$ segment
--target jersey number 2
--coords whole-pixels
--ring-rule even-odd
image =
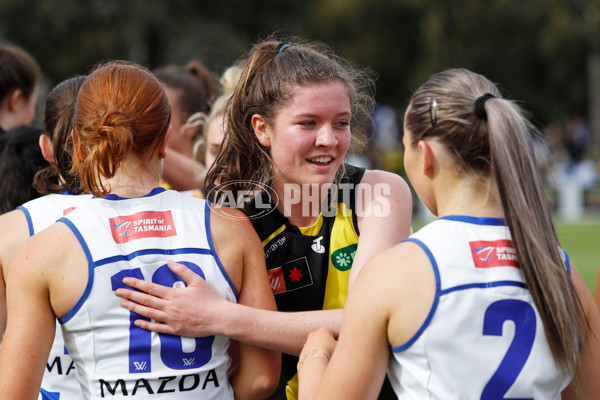
[[[529,303],[519,300],[508,299],[495,302],[488,307],[484,316],[483,335],[503,336],[503,325],[505,321],[513,321],[515,328],[513,340],[498,368],[486,385],[481,395],[481,400],[508,400],[504,396],[517,378],[528,358],[535,340],[536,328],[536,316],[535,311]],[[510,400],[534,400],[531,398],[519,398]]]
[[[197,368],[204,365],[210,361],[212,354],[212,344],[215,336],[210,336],[185,340],[195,340],[195,349],[189,353],[184,350],[183,340],[180,336],[158,333],[161,342],[160,357],[165,366],[172,369],[179,370]],[[138,319],[150,320],[130,311],[129,364],[129,373],[146,373],[151,371],[151,332],[138,327],[133,323]],[[165,286],[172,287],[178,282],[185,283],[182,279],[171,271],[166,264],[157,269],[152,276],[152,282]],[[130,277],[144,280],[140,267],[127,270],[123,270],[111,277],[112,288],[113,292],[119,288],[131,289],[122,283],[123,278]],[[180,262],[204,279],[204,274],[198,265],[189,262]]]

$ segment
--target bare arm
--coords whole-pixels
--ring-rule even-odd
[[[404,344],[421,327],[427,316],[435,297],[435,278],[427,256],[422,250],[412,243],[405,243],[387,250],[371,259],[365,266],[347,300],[338,342],[329,362],[318,356],[319,349],[327,351],[333,338],[323,330],[310,335],[300,357],[299,368],[299,400],[318,399],[376,399],[384,380],[389,361],[390,347]],[[317,354],[317,360],[311,359],[309,354]]]
[[[349,285],[349,290],[363,266],[370,258],[395,245],[410,235],[412,208],[412,199],[409,187],[401,177],[392,173],[376,170],[366,170],[359,185],[367,185],[371,189],[364,192],[371,193],[370,203],[365,201],[365,209],[358,211],[358,224],[360,232],[360,238],[350,274]]]
[[[200,278],[196,279],[186,267],[178,264],[171,269],[185,280],[188,286],[180,289],[169,288],[144,281],[128,278],[123,283],[142,292],[120,289],[116,291],[117,295],[127,300],[122,301],[122,307],[158,322],[151,322],[139,319],[134,323],[139,327],[158,332],[195,337],[211,335],[223,335],[238,341],[298,356],[309,333],[321,327],[327,327],[338,332],[341,320],[342,310],[313,311],[289,313],[259,309],[226,301],[216,293],[213,288]],[[207,307],[194,307],[193,304],[205,304]]]
[[[238,211],[227,209],[221,209],[219,213],[211,212],[211,232],[215,249],[224,267],[238,289],[239,294],[238,303],[255,309],[276,311],[276,304],[267,275],[263,250],[257,234],[247,219]],[[265,398],[273,392],[279,382],[281,359],[280,353],[245,343],[239,342],[239,366],[230,377],[231,383],[236,400],[249,400]]]
[[[163,178],[170,184],[173,189],[178,191],[195,189],[199,188],[203,185],[204,177],[206,173],[206,167],[198,161],[177,151],[167,147],[166,150],[167,155],[164,160],[164,165]]]
[[[37,399],[44,369],[54,337],[55,329],[55,320],[50,301],[47,278],[44,269],[48,264],[48,260],[43,257],[44,247],[34,237],[26,241],[16,254],[9,275],[7,290],[8,319],[7,328],[0,356],[0,398],[5,399]]]
[[[578,270],[572,264],[571,268],[573,284],[581,302],[586,319],[587,318],[588,324],[584,332],[584,338],[581,350],[579,363],[576,369],[576,374],[574,382],[580,386],[576,388],[572,383],[562,394],[562,399],[588,399],[595,398],[600,392],[600,370],[598,367],[598,360],[600,360],[600,315],[589,290],[586,285]]]
[[[26,219],[24,213],[18,209],[13,211],[0,215],[0,337],[3,335],[6,324],[6,282],[8,277],[9,267],[17,247],[25,240],[29,237],[29,232]]]

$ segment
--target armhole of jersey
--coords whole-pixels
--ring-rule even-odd
[[[18,206],[17,209],[21,210],[24,214],[26,218],[28,226],[29,234],[31,236],[33,236],[35,232],[34,233],[33,222],[31,216],[29,212],[26,208],[22,206]]]
[[[210,201],[206,200],[205,203],[205,229],[209,246],[212,254],[222,274],[234,293],[236,300],[239,300],[239,295],[236,288],[230,278],[227,272],[223,266],[221,261],[215,250],[214,245],[212,238],[212,234],[210,228],[210,216],[211,210],[210,205]]]
[[[71,231],[73,232],[85,253],[88,263],[88,281],[84,292],[80,298],[70,311],[58,320],[60,324],[64,324],[68,322],[82,306],[89,296],[93,285],[94,277],[94,269],[93,260],[89,248],[80,232],[70,220],[63,217],[56,222],[61,222],[68,226]]]
[[[358,167],[352,166],[353,170],[354,169],[351,182],[353,185],[353,190],[354,192],[350,199],[350,203],[349,206],[352,213],[352,223],[355,231],[358,236],[360,236],[360,232],[359,230],[356,209],[356,196],[358,192],[357,189],[358,184],[361,182],[363,177],[366,170]]]
[[[417,239],[413,238],[409,238],[402,241],[409,241],[414,243],[421,247],[428,257],[431,263],[434,272],[436,283],[436,291],[432,306],[424,322],[417,332],[405,343],[396,347],[391,347],[391,351],[395,353],[401,352],[409,348],[423,333],[431,321],[436,311],[439,301],[441,286],[441,281],[439,271],[436,260],[428,247],[424,243]]]

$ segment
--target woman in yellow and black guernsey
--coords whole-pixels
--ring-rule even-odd
[[[131,286],[140,290],[122,293],[124,307],[156,321],[137,320],[136,325],[150,330],[187,336],[226,335],[236,340],[284,352],[280,386],[270,399],[297,399],[296,365],[298,355],[309,333],[316,328],[325,326],[338,331],[348,291],[363,264],[374,255],[406,238],[409,234],[412,204],[409,188],[401,177],[388,172],[356,168],[344,163],[353,130],[358,129],[371,110],[373,81],[368,74],[350,65],[320,44],[268,39],[255,45],[241,62],[241,77],[228,105],[224,145],[206,179],[206,191],[209,199],[228,206],[244,208],[263,244],[268,271],[279,312],[267,312],[221,301],[204,281],[194,278],[184,266],[176,265],[173,270],[186,280],[188,287],[179,289],[161,287],[136,281]],[[379,399],[396,398],[385,385]]]

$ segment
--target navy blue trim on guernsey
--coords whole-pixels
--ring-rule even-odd
[[[444,295],[453,292],[462,290],[482,288],[489,288],[505,286],[512,286],[527,289],[527,285],[524,283],[516,281],[496,281],[494,282],[476,283],[461,285],[446,289],[441,291],[440,295]]]
[[[223,266],[222,263],[215,250],[212,238],[212,234],[210,228],[210,201],[206,200],[205,203],[205,229],[207,236],[207,240],[209,244],[212,254],[221,272],[226,280],[229,284],[235,296],[236,300],[239,300],[239,295],[237,290]]]
[[[31,216],[29,212],[26,208],[21,205],[22,206],[18,206],[17,209],[21,210],[25,215],[27,221],[29,233],[29,236],[33,236],[35,232],[34,233],[33,222]]]
[[[477,217],[457,215],[448,215],[450,216],[445,216],[438,219],[469,223],[479,225],[503,226],[506,225],[504,218],[490,217]]]
[[[212,253],[211,249],[193,248],[181,248],[177,249],[145,249],[141,250],[125,255],[118,255],[106,258],[99,260],[94,263],[94,268],[108,264],[121,261],[130,261],[135,258],[141,256],[151,254],[169,255],[186,254],[202,254],[211,255]]]
[[[166,189],[162,187],[157,187],[153,189],[152,190],[152,191],[146,195],[138,197],[138,198],[142,198],[149,197],[159,194],[165,191],[166,191]],[[127,198],[121,197],[115,194],[108,194],[104,197],[104,199],[109,200],[127,200],[131,198]]]
[[[88,261],[88,281],[84,292],[73,308],[69,312],[59,319],[59,323],[63,324],[69,321],[82,306],[89,296],[93,285],[94,277],[93,259],[90,252],[89,248],[80,232],[70,220],[63,217],[56,222],[61,222],[67,225],[73,232],[80,244],[85,254]]]
[[[433,303],[425,321],[419,329],[408,341],[401,345],[396,347],[391,347],[392,352],[400,352],[405,350],[411,346],[423,333],[431,321],[437,309],[439,303],[441,284],[441,280],[439,271],[436,260],[428,247],[420,240],[413,238],[409,238],[402,241],[412,242],[420,246],[429,258],[434,272],[436,283],[436,291]]]
[[[571,269],[570,260],[567,252],[563,249],[561,249],[564,255],[566,268],[568,272],[569,276],[571,276]]]
[[[45,390],[42,388],[40,388],[41,398],[43,400],[60,400],[60,393],[54,392],[49,392]]]

